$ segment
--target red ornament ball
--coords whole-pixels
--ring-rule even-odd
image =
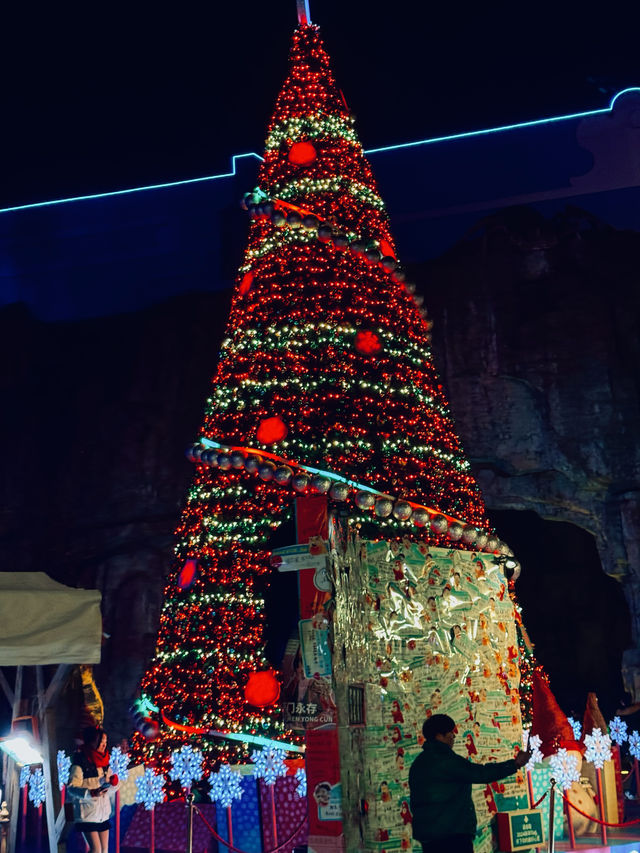
[[[288,428],[280,418],[276,416],[262,420],[258,426],[257,435],[258,442],[265,444],[270,444],[275,443],[285,438],[288,433]]]
[[[288,158],[292,164],[300,166],[307,166],[314,162],[317,156],[317,153],[315,148],[310,142],[302,141],[293,144],[289,149]]]
[[[364,355],[378,355],[382,350],[382,344],[378,335],[370,330],[361,330],[357,332],[355,339],[355,347],[357,351]]]
[[[178,575],[177,586],[182,591],[189,589],[193,584],[197,577],[197,559],[191,558],[186,560]]]
[[[389,242],[383,239],[381,239],[379,245],[382,256],[387,256],[396,259],[396,255],[394,250]]]
[[[241,296],[246,295],[250,290],[253,282],[254,276],[253,272],[248,272],[244,274],[244,275],[240,283],[238,291]]]
[[[272,670],[254,672],[249,675],[248,681],[244,689],[244,695],[246,700],[249,704],[259,708],[266,707],[275,703],[278,699],[280,695],[280,684]]]

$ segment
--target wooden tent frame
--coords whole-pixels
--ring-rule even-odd
[[[64,663],[58,665],[48,685],[45,686],[44,665],[35,665],[36,691],[36,718],[40,734],[39,744],[43,760],[42,764],[45,789],[45,805],[49,853],[57,853],[59,840],[65,825],[64,809],[62,807],[56,817],[53,794],[51,764],[51,747],[49,735],[49,719],[55,703],[71,672],[72,664]],[[6,755],[6,797],[10,810],[9,841],[9,853],[15,853],[19,805],[19,773],[17,763]],[[0,666],[0,686],[12,710],[11,727],[20,715],[20,704],[23,697],[23,665],[17,665],[13,689]],[[57,782],[57,763],[54,757],[54,762]]]

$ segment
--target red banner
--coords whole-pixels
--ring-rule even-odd
[[[296,497],[296,531],[298,544],[304,544],[309,543],[313,553],[327,553],[328,526],[328,501],[326,496],[322,495]],[[330,596],[322,579],[316,570],[306,569],[299,572],[299,587],[300,619],[309,619],[322,610],[322,606]]]
[[[307,730],[306,735],[306,757],[309,815],[309,835],[334,836],[342,835],[342,796],[340,780],[340,767],[337,726],[336,725]]]

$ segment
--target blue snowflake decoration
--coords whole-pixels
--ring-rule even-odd
[[[611,740],[608,734],[603,733],[600,729],[594,729],[591,734],[585,735],[584,742],[586,747],[585,758],[588,762],[592,763],[596,769],[602,769],[606,760],[611,760]]]
[[[580,766],[581,762],[579,756],[574,753],[569,753],[566,749],[562,748],[550,758],[549,764],[554,777],[559,785],[565,790],[569,789],[574,781],[576,782],[580,780]]]
[[[302,799],[307,796],[307,779],[306,772],[304,768],[298,768],[296,772],[294,777],[297,783],[296,790],[296,794]]]
[[[627,730],[627,723],[621,720],[619,716],[615,716],[609,724],[609,732],[612,741],[619,745],[626,741],[628,737]]]
[[[543,761],[544,756],[540,748],[542,742],[540,736],[536,734],[528,736],[528,745],[531,750],[532,754],[530,759],[525,766],[526,771],[532,771],[535,766]]]
[[[29,779],[29,788],[28,797],[35,807],[41,806],[44,801],[46,796],[45,791],[45,782],[42,770],[41,768],[37,768],[31,775]]]
[[[628,737],[628,741],[629,751],[632,757],[637,760],[640,759],[640,733],[635,729]]]
[[[180,782],[181,786],[186,789],[190,789],[194,781],[200,780],[203,774],[203,770],[202,766],[203,756],[201,752],[188,745],[184,745],[178,750],[173,752],[171,756],[172,768],[169,773],[170,778]]]
[[[253,774],[256,779],[263,779],[266,785],[270,786],[274,785],[278,777],[284,777],[287,773],[287,768],[284,761],[286,752],[282,749],[271,747],[265,747],[260,751],[254,750],[250,756],[251,760],[254,764]]]
[[[582,727],[580,722],[576,720],[572,717],[568,717],[568,721],[571,726],[575,740],[578,741],[580,740],[582,733]]]
[[[28,785],[31,774],[31,769],[29,765],[25,765],[20,768],[19,785],[21,789]]]
[[[155,805],[164,802],[165,798],[164,790],[165,780],[164,776],[156,774],[150,769],[146,768],[143,775],[135,779],[136,787],[135,802],[144,804],[147,810],[153,809]]]
[[[127,753],[122,751],[121,748],[116,746],[111,750],[110,761],[110,766],[113,773],[118,776],[119,781],[123,782],[127,780],[129,773],[129,757]]]
[[[62,791],[64,787],[68,783],[70,772],[71,760],[67,755],[64,750],[57,750],[57,764],[58,782],[59,790]]]
[[[210,773],[209,777],[210,789],[210,799],[225,808],[231,807],[233,801],[241,799],[243,791],[241,786],[242,774],[232,770],[229,764],[223,764],[217,773]]]

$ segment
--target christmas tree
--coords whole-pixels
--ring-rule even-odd
[[[421,540],[471,549],[508,551],[488,530],[482,499],[460,445],[430,353],[430,323],[399,262],[384,206],[343,97],[336,85],[317,27],[304,22],[294,32],[289,72],[278,98],[268,131],[258,187],[244,199],[252,219],[244,261],[239,269],[228,324],[201,435],[190,453],[198,468],[177,532],[176,563],[167,583],[155,659],[142,684],[162,724],[158,740],[139,746],[146,760],[164,764],[170,751],[188,738],[214,758],[234,759],[246,748],[239,743],[201,737],[209,729],[277,737],[283,732],[276,704],[260,709],[245,700],[244,689],[251,674],[269,669],[264,656],[264,607],[258,584],[269,573],[270,535],[292,516],[296,494],[327,494],[330,504],[340,504],[352,524],[369,524],[369,535],[390,538],[419,533]]]

